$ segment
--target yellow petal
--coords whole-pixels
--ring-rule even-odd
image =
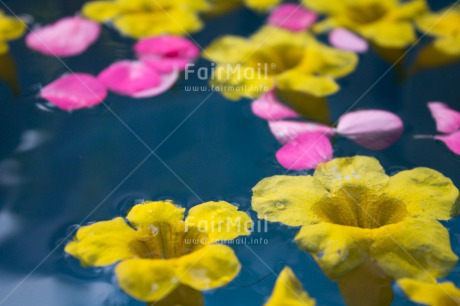
[[[277,79],[277,87],[281,90],[286,90],[297,91],[309,94],[315,97],[322,97],[331,95],[335,93],[339,90],[339,85],[335,81],[335,80],[329,77],[323,77],[308,75],[298,70],[292,70],[280,75]]]
[[[346,5],[346,1],[328,0],[302,0],[302,4],[311,10],[326,14],[336,13],[340,12],[346,8],[345,3]]]
[[[181,208],[176,206],[171,202],[167,201],[160,201],[156,202],[148,201],[146,203],[140,204],[135,205],[128,213],[127,218],[131,224],[135,227],[139,229],[149,229],[153,225],[164,222],[173,224],[182,221],[184,217],[185,208]]]
[[[99,222],[79,228],[73,241],[66,245],[65,251],[80,260],[82,266],[105,266],[113,264],[121,260],[129,258],[137,257],[136,249],[133,243],[139,237],[137,232],[129,226],[128,226],[123,218],[119,217],[112,220]]]
[[[317,204],[326,199],[329,195],[325,188],[316,180],[310,176],[275,176],[261,180],[253,189],[252,207],[258,214],[258,218],[274,222],[280,222],[292,226],[298,226],[317,223],[320,220],[313,208]]]
[[[109,21],[113,19],[117,16],[124,12],[123,11],[122,7],[113,1],[92,1],[85,4],[82,9],[82,13],[85,17],[93,20],[99,22],[104,22]]]
[[[169,306],[173,305],[178,306],[178,305],[183,306],[204,306],[204,301],[203,294],[199,291],[187,286],[181,284],[167,296],[159,301],[155,301],[153,302],[147,303],[147,306]]]
[[[457,35],[452,37],[446,37],[437,39],[434,43],[436,48],[440,50],[448,55],[452,56],[456,56],[457,60],[459,59],[460,55],[460,34]],[[460,17],[459,20],[460,22]]]
[[[221,200],[220,202],[209,202],[194,206],[189,210],[188,215],[185,221],[187,226],[194,226],[208,234],[209,243],[226,240],[231,240],[243,235],[251,235],[252,220],[246,212],[238,211],[238,207],[237,207]]]
[[[0,42],[0,55],[4,55],[4,54],[8,53],[9,49],[9,48],[8,44],[4,42]]]
[[[308,293],[304,290],[300,281],[296,277],[291,268],[285,267],[279,275],[277,280],[273,291],[271,296],[265,305],[266,306],[312,306],[316,305],[315,300],[309,297]]]
[[[327,223],[320,223],[322,224],[310,225],[302,227],[295,239],[299,248],[306,251],[312,255],[325,273],[330,278],[336,280],[365,262],[368,257],[368,249],[372,241],[370,238],[370,230],[356,227],[351,227]]]
[[[314,178],[318,180],[329,190],[337,190],[341,188],[343,184],[364,186],[371,190],[376,190],[380,189],[388,183],[389,178],[377,159],[371,157],[359,156],[347,158],[337,158],[331,161],[318,166],[314,174]]]
[[[162,299],[173,291],[179,284],[175,271],[174,261],[170,260],[134,259],[130,259],[122,262],[116,266],[115,271],[117,278],[118,285],[129,295],[143,301],[157,301]]]
[[[421,31],[429,35],[434,36],[446,37],[458,35],[459,22],[460,18],[460,5],[458,5],[452,9],[443,11],[439,13],[429,13],[422,16],[416,20],[416,24]]]
[[[249,7],[255,10],[257,10],[264,11],[274,7],[279,4],[282,0],[244,0],[245,4]]]
[[[246,39],[235,36],[225,36],[213,42],[203,51],[203,56],[207,59],[219,63],[237,63],[245,58],[247,54],[252,51],[250,43]]]
[[[176,274],[180,281],[180,282],[198,290],[208,290],[224,286],[234,279],[241,269],[241,266],[234,252],[229,246],[215,244],[213,245],[209,245],[199,250],[179,258],[177,263]]]
[[[432,43],[430,43],[421,48],[416,59],[412,65],[409,70],[409,74],[415,74],[421,70],[426,69],[436,68],[448,65],[458,61],[460,61],[460,53],[452,55],[437,47]],[[457,44],[460,45],[460,42]],[[438,40],[434,41],[437,42]]]
[[[434,283],[426,283],[411,279],[406,278],[404,279],[398,280],[397,284],[404,292],[410,300],[416,303],[433,306],[456,306],[460,304],[460,291],[452,282]]]
[[[459,196],[459,191],[454,185],[451,180],[440,173],[434,170],[426,168],[418,168],[408,171],[403,171],[391,177],[388,184],[387,192],[390,196],[398,199],[405,204],[409,213],[413,216],[419,217],[419,216],[431,218],[439,220],[448,220],[458,215],[459,206],[460,202],[457,201]]]
[[[375,25],[364,28],[359,29],[359,33],[365,37],[371,40],[376,44],[383,47],[390,48],[403,48],[408,46],[416,41],[416,33],[414,28],[411,22],[405,21],[397,21],[393,22],[381,22]]]
[[[16,39],[22,36],[26,30],[26,26],[25,22],[21,20],[14,17],[10,17],[2,14],[0,10],[0,40],[3,41]]]
[[[389,225],[373,230],[374,242],[370,251],[370,256],[375,260],[385,273],[397,279],[407,277],[430,281],[446,276],[456,265],[458,258],[451,249],[448,231],[438,221],[421,218],[411,219],[398,223]]]
[[[409,20],[413,20],[423,15],[428,11],[428,5],[426,1],[427,0],[415,0],[403,3],[402,3],[397,6],[396,9],[391,12],[390,13],[391,18],[402,20],[403,19]]]

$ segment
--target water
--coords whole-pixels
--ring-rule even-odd
[[[214,92],[185,93],[184,86],[189,84],[206,85],[198,80],[182,81],[167,93],[151,99],[135,100],[110,94],[106,101],[113,113],[102,106],[69,114],[52,108],[36,97],[39,88],[67,72],[65,65],[77,72],[97,73],[115,60],[134,57],[130,49],[132,41],[105,27],[100,40],[82,55],[61,61],[32,52],[25,47],[23,39],[12,43],[12,51],[19,76],[21,92],[15,98],[4,84],[0,85],[0,132],[2,143],[0,150],[0,182],[1,198],[0,221],[0,298],[2,306],[35,305],[57,306],[106,305],[144,305],[126,296],[113,285],[111,269],[82,269],[77,261],[64,255],[63,244],[65,238],[82,220],[86,222],[109,219],[126,213],[131,206],[145,199],[172,199],[177,204],[188,207],[210,200],[225,200],[239,205],[240,209],[250,211],[251,188],[263,177],[285,173],[275,160],[274,153],[280,146],[269,132],[266,122],[253,116],[248,101],[233,104]],[[341,137],[335,143],[335,156],[363,154],[377,156],[390,174],[418,166],[432,167],[451,178],[460,187],[460,162],[442,145],[433,141],[412,139],[414,134],[433,134],[436,128],[425,103],[434,100],[444,101],[460,110],[460,92],[458,86],[459,65],[423,72],[401,84],[396,82],[393,70],[372,86],[390,67],[373,53],[362,56],[358,71],[341,81],[342,91],[330,99],[331,114],[335,120],[354,103],[368,88],[372,87],[355,109],[380,108],[396,112],[406,123],[406,131],[401,141],[390,149],[379,153],[370,152]],[[206,305],[262,305],[272,290],[276,277],[270,270],[279,273],[285,265],[291,266],[308,291],[320,305],[342,305],[336,284],[329,281],[308,254],[297,249],[293,241],[296,229],[270,223],[267,234],[254,234],[253,239],[267,238],[270,244],[232,245],[244,267],[240,274],[228,287],[205,293]],[[207,28],[193,37],[203,46],[222,34],[248,35],[262,25],[263,19],[250,11],[242,10],[208,23]],[[82,1],[49,0],[45,1],[11,0],[4,2],[16,13],[34,16],[38,23],[49,23],[60,17],[73,15],[81,6]],[[460,219],[444,223],[450,230],[454,251],[460,255]],[[460,286],[459,267],[447,277]],[[434,9],[442,7],[453,1],[432,1]],[[394,305],[411,305],[405,299],[397,295]],[[197,65],[210,65],[203,60]]]

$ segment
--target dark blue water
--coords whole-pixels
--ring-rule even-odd
[[[14,96],[7,85],[0,82],[0,204],[0,306],[35,305],[45,306],[144,305],[122,294],[113,283],[111,269],[82,269],[77,261],[64,255],[63,240],[83,219],[87,222],[108,219],[125,214],[130,207],[143,199],[170,199],[187,208],[205,201],[225,199],[250,212],[251,189],[261,178],[286,172],[275,162],[274,153],[280,146],[269,132],[266,122],[251,115],[249,102],[231,103],[215,92],[184,92],[184,85],[205,83],[198,80],[181,81],[170,91],[158,97],[140,100],[112,95],[106,101],[112,112],[104,107],[67,113],[50,108],[36,96],[39,88],[68,71],[60,60],[29,51],[21,38],[12,44],[11,52],[16,64],[20,93]],[[385,72],[391,67],[371,52],[363,56],[356,72],[341,81],[343,89],[329,100],[332,115],[335,120],[372,86],[354,109],[380,108],[392,111],[401,116],[406,125],[405,135],[396,145],[385,151],[377,153],[365,150],[345,139],[339,139],[335,144],[335,156],[347,156],[362,154],[376,156],[390,173],[419,166],[431,167],[451,178],[460,187],[460,160],[452,155],[443,145],[429,140],[414,140],[413,134],[433,134],[436,129],[425,104],[429,101],[441,100],[460,110],[459,65],[423,72],[403,82],[398,82],[394,71]],[[279,272],[286,265],[291,266],[308,291],[320,305],[342,305],[337,286],[326,278],[310,256],[296,248],[293,238],[297,230],[271,223],[268,233],[253,235],[269,240],[269,244],[233,246],[243,265],[240,275],[229,286],[205,294],[206,305],[262,305],[272,290],[276,277],[271,271]],[[62,61],[73,71],[96,74],[114,61],[133,57],[131,50],[132,40],[122,38],[114,31],[105,27],[101,38],[85,54]],[[249,35],[263,23],[263,17],[243,9],[225,17],[209,21],[205,30],[193,37],[203,46],[223,34]],[[50,23],[61,17],[73,15],[84,1],[71,0],[11,0],[5,2],[15,13],[32,15],[38,23]],[[460,219],[444,223],[450,230],[454,250],[460,255]],[[460,286],[460,272],[458,267],[447,278]],[[436,0],[431,2],[436,9],[453,2]],[[411,305],[402,297],[397,295],[394,305]],[[197,65],[210,65],[203,60]]]

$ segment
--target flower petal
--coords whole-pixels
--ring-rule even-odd
[[[307,122],[285,121],[269,121],[269,127],[272,133],[278,141],[282,144],[286,144],[299,136],[303,134],[311,133],[315,133],[322,134],[326,137],[332,137],[335,132],[333,128],[324,125],[313,123]]]
[[[374,241],[370,250],[370,256],[373,258],[386,274],[391,276],[396,279],[406,277],[415,278],[420,280],[433,281],[437,278],[444,277],[454,268],[457,262],[458,258],[453,252],[450,245],[449,234],[446,228],[437,221],[423,218],[411,218],[401,222],[385,226],[375,230]]]
[[[127,293],[133,297],[143,301],[157,301],[163,299],[175,289],[176,289],[179,284],[176,274],[174,260],[132,259],[130,260],[126,260],[118,264],[115,269],[118,285]]]
[[[295,238],[297,244],[299,248],[306,251],[311,254],[324,272],[331,279],[336,280],[351,271],[365,262],[368,256],[368,250],[370,243],[370,230],[357,227],[351,227],[329,223],[321,223],[313,225],[303,226]]]
[[[377,159],[371,157],[359,156],[347,158],[336,158],[329,162],[319,165],[314,174],[314,178],[320,181],[325,187],[328,190],[334,191],[342,189],[344,184],[360,186],[366,187],[370,190],[379,190],[388,183],[389,178]]]
[[[82,9],[83,16],[98,22],[104,22],[112,20],[115,17],[119,15],[123,12],[122,7],[115,1],[93,1],[85,3]]]
[[[456,306],[460,304],[460,291],[452,282],[434,283],[429,283],[407,278],[405,278],[397,281],[397,285],[402,289],[407,297],[412,301],[418,304],[437,306]]]
[[[317,14],[302,7],[296,4],[282,4],[272,11],[268,19],[267,23],[272,26],[278,27],[293,31],[303,31],[309,28],[318,18]]]
[[[390,112],[379,110],[366,110],[362,111],[357,111],[346,114],[339,119],[339,123],[337,129],[338,133],[352,140],[365,148],[373,150],[382,150],[394,144],[401,136],[403,132],[403,121],[397,116]]]
[[[100,73],[98,77],[100,81],[104,83],[111,91],[120,94],[134,97],[138,94],[150,89],[158,87],[161,83],[161,75],[140,61],[120,61],[113,64]]]
[[[218,202],[207,202],[193,207],[189,210],[188,215],[185,221],[188,226],[196,227],[208,234],[209,243],[226,240],[232,240],[242,235],[246,236],[250,235],[250,231],[252,226],[252,221],[248,214],[242,211],[238,211],[238,207],[223,201]]]
[[[139,40],[134,47],[134,49],[139,59],[157,71],[164,73],[169,73],[176,70],[184,70],[187,65],[195,60],[200,55],[200,51],[198,47],[190,41],[182,37],[169,35],[165,35],[161,36],[157,36]]]
[[[442,133],[452,133],[460,129],[460,112],[454,110],[450,108],[447,104],[440,102],[429,102],[428,106],[431,113],[436,122],[437,130]]]
[[[300,281],[296,277],[291,268],[285,267],[279,275],[274,288],[272,294],[269,299],[264,306],[278,306],[282,305],[299,306],[312,306],[316,305],[315,300],[309,297],[308,293],[304,290]]]
[[[287,169],[292,170],[298,170],[313,169],[322,163],[331,160],[333,156],[333,149],[330,141],[324,134],[318,133],[307,133],[298,136],[278,150],[276,154],[277,159],[280,164]]]
[[[252,209],[258,213],[258,218],[267,220],[273,222],[279,222],[291,226],[298,226],[317,223],[321,220],[313,209],[314,205],[329,197],[327,190],[316,180],[311,176],[273,176],[262,180],[253,188]]]
[[[10,16],[4,15],[3,11],[0,11],[0,19],[1,37],[1,41],[6,41],[16,39],[22,36],[26,30],[27,27],[25,22],[22,20],[18,18]]]
[[[212,42],[203,52],[203,57],[211,61],[218,63],[237,63],[245,59],[245,55],[249,55],[252,51],[252,47],[250,42],[244,38],[236,36],[225,36]]]
[[[28,34],[26,38],[26,43],[29,48],[47,55],[56,56],[70,56],[77,55],[83,52],[92,44],[96,41],[100,34],[100,25],[92,21],[77,16],[75,17],[63,18],[53,24],[35,30]]]
[[[80,260],[82,266],[105,266],[110,265],[122,260],[130,258],[137,257],[136,249],[132,247],[132,242],[136,240],[139,236],[137,232],[128,225],[123,218],[119,217],[112,220],[99,222],[87,226],[83,226],[79,228],[73,241],[66,245],[65,252],[70,254]]]
[[[444,142],[449,149],[454,153],[458,155],[460,155],[460,131],[459,131],[457,132],[456,132],[446,136],[436,136],[435,139]]]
[[[303,73],[302,71],[291,70],[280,75],[277,79],[277,87],[281,90],[289,90],[298,91],[309,94],[315,97],[322,97],[334,94],[339,90],[339,86],[333,78],[325,76],[315,76]]]
[[[364,53],[368,51],[368,45],[367,41],[350,31],[346,29],[342,28],[336,28],[330,32],[329,37],[329,41],[331,45],[339,49],[360,53]]]
[[[167,296],[159,301],[154,301],[150,302],[145,306],[169,306],[173,305],[188,306],[204,306],[204,301],[203,294],[199,291],[192,288],[188,286],[180,284],[178,287]]]
[[[199,250],[179,258],[176,270],[176,274],[180,281],[181,282],[197,290],[209,290],[224,286],[230,282],[236,277],[240,270],[241,266],[234,252],[229,246],[215,244],[213,245],[209,245]]]
[[[384,22],[376,23],[374,26],[364,27],[360,29],[359,33],[363,36],[371,40],[381,47],[392,48],[403,48],[408,46],[416,41],[416,32],[411,22],[409,21],[391,21],[389,22]]]
[[[171,88],[177,81],[179,77],[179,72],[180,71],[176,70],[169,73],[161,74],[160,79],[160,84],[155,87],[138,92],[132,96],[135,98],[144,98],[153,97],[165,92]]]
[[[275,120],[289,118],[297,118],[301,116],[290,108],[282,103],[277,99],[274,91],[273,90],[264,94],[258,99],[252,102],[251,107],[253,114],[263,119],[270,120]]]
[[[135,227],[139,229],[147,229],[156,224],[164,222],[169,223],[177,223],[183,220],[184,216],[185,208],[181,208],[176,206],[171,202],[165,201],[151,202],[153,201],[147,201],[142,204],[138,204],[133,207],[129,212],[126,218]]]
[[[244,0],[244,3],[249,7],[252,9],[257,10],[264,11],[276,6],[277,5],[283,0]]]
[[[103,102],[107,95],[107,88],[95,77],[88,74],[77,73],[75,74],[71,74],[65,75],[44,87],[40,92],[40,97],[47,100],[61,109],[69,111],[94,106]]]
[[[439,220],[448,220],[457,215],[460,203],[456,203],[459,196],[459,191],[449,178],[434,170],[427,168],[417,168],[409,171],[403,171],[391,177],[390,178],[386,193],[392,197],[400,199],[405,205],[408,211],[412,216],[433,218]]]

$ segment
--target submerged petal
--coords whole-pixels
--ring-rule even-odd
[[[403,291],[410,300],[416,303],[432,306],[456,306],[460,304],[460,291],[452,282],[434,283],[429,283],[407,278],[405,278],[397,281],[397,284]]]
[[[394,198],[400,199],[405,205],[408,211],[412,216],[419,217],[427,217],[439,220],[448,220],[458,215],[459,206],[460,202],[458,202],[459,192],[451,180],[440,173],[434,170],[427,168],[417,168],[409,171],[403,171],[391,177],[390,177],[388,186],[386,190],[387,194]]]
[[[28,34],[26,38],[26,43],[29,48],[47,55],[56,56],[70,56],[77,55],[83,52],[92,44],[96,41],[100,33],[100,25],[92,21],[76,16],[61,19],[55,23],[35,30]]]
[[[316,180],[310,176],[273,176],[262,180],[253,188],[252,209],[257,212],[259,218],[274,222],[280,222],[287,225],[294,226],[298,226],[317,223],[321,220],[313,209],[314,205],[329,197],[327,190]]]
[[[282,103],[277,99],[274,91],[269,91],[256,100],[252,102],[251,107],[253,114],[263,119],[270,120],[274,120],[290,118],[297,118],[301,116],[292,109],[286,105]]]
[[[454,110],[450,108],[447,104],[440,102],[429,102],[428,106],[431,113],[436,122],[437,130],[442,133],[452,133],[460,129],[460,112]]]
[[[209,290],[224,286],[230,282],[236,277],[240,270],[241,266],[233,250],[229,247],[225,245],[213,244],[215,245],[209,245],[199,250],[185,256],[179,258],[177,263],[176,274],[180,281],[180,282],[198,290]]]
[[[62,76],[62,77],[44,87],[40,92],[40,97],[47,100],[61,109],[69,111],[94,106],[103,102],[107,95],[107,88],[97,78],[88,74],[76,73]]]
[[[439,140],[445,143],[448,148],[454,153],[457,155],[460,155],[460,131],[444,136],[436,136],[435,139]]]
[[[139,61],[128,61],[124,60],[113,64],[100,73],[98,77],[101,82],[102,82],[112,91],[119,94],[135,97],[144,91],[158,87],[161,83],[161,75],[157,72],[149,67],[145,64]]]
[[[117,265],[115,269],[118,285],[128,294],[142,301],[157,301],[162,299],[172,292],[179,285],[179,281],[176,275],[174,260],[163,260],[159,259],[155,260],[149,259],[132,259],[130,260],[126,260]]]
[[[368,45],[367,41],[350,31],[346,29],[342,28],[336,28],[330,32],[329,37],[329,41],[331,45],[337,48],[344,50],[356,52],[360,53],[364,53],[368,51]]]
[[[298,136],[289,142],[276,152],[276,156],[279,163],[285,168],[291,170],[300,170],[313,169],[322,163],[331,160],[333,156],[333,149],[330,141],[324,134],[318,133],[306,133]]]
[[[315,13],[306,9],[303,7],[296,4],[282,4],[272,11],[268,19],[267,23],[272,26],[278,27],[293,31],[302,31],[308,29],[318,19],[318,15]]]
[[[398,116],[390,112],[381,110],[365,110],[361,111],[357,111],[346,114],[339,119],[339,123],[337,129],[338,133],[352,140],[365,148],[373,150],[382,150],[389,147],[399,140],[403,132],[403,122]]]
[[[222,201],[218,202],[209,202],[194,206],[189,211],[185,221],[188,226],[196,227],[200,230],[206,232],[208,236],[208,242],[212,243],[225,240],[232,240],[240,236],[250,235],[250,230],[252,226],[252,221],[248,214],[242,211],[238,211],[238,207],[229,203]]]
[[[333,136],[335,132],[334,129],[328,126],[314,123],[307,122],[285,121],[269,121],[269,126],[270,130],[277,140],[282,144],[286,144],[303,134],[312,133],[317,133],[329,138]]]
[[[109,221],[98,222],[87,226],[83,226],[79,228],[73,241],[66,245],[65,252],[70,254],[80,260],[82,266],[105,266],[110,265],[125,259],[137,257],[138,255],[132,246],[132,242],[139,238],[138,233],[127,224],[123,218],[119,217]]]
[[[272,294],[269,299],[264,306],[278,306],[282,305],[291,306],[312,306],[316,305],[315,300],[309,297],[308,293],[304,290],[300,281],[296,277],[291,268],[285,267],[279,275],[274,288]]]

